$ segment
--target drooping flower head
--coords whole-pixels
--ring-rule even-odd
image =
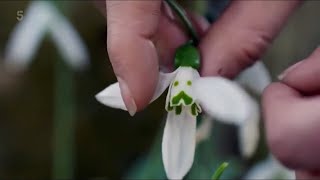
[[[182,179],[190,169],[193,163],[196,141],[196,121],[197,117],[203,110],[209,115],[227,122],[235,124],[241,124],[251,117],[255,112],[255,104],[249,95],[235,83],[222,77],[200,77],[197,69],[200,64],[200,57],[196,48],[191,44],[187,44],[177,49],[175,61],[177,69],[171,73],[164,73],[160,72],[157,87],[151,102],[156,99],[169,87],[166,99],[165,109],[168,113],[162,141],[162,156],[164,166],[168,179]],[[126,110],[120,91],[119,82],[111,85],[101,92],[96,95],[97,100],[106,105],[115,108]]]

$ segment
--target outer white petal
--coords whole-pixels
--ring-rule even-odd
[[[165,73],[161,72],[159,73],[159,77],[156,89],[154,94],[150,103],[157,99],[168,87],[175,77],[178,71],[176,69],[176,71],[169,73]]]
[[[181,115],[176,115],[174,111],[169,111],[165,127],[164,132],[162,143],[162,156],[165,170],[168,178],[171,179],[181,179],[184,177],[191,167],[194,159],[195,148],[196,124],[196,116],[191,116],[189,112],[185,109],[183,109]],[[187,108],[186,106],[182,108]]]
[[[107,106],[124,110],[127,110],[121,95],[120,87],[118,82],[109,86],[102,91],[96,95],[96,99],[101,103]],[[176,74],[176,70],[175,72],[169,73],[164,73],[160,72],[159,75],[158,83],[156,89],[156,90],[150,103],[152,102],[160,96],[170,84],[172,80],[175,76]]]
[[[259,179],[263,180],[268,179],[295,179],[295,172],[288,169],[283,166],[275,159],[274,159],[270,154],[269,157],[265,160],[259,163],[249,170],[243,179]]]
[[[259,95],[261,95],[265,87],[271,83],[271,77],[267,69],[264,64],[260,61],[259,61],[255,63],[255,64],[244,71],[237,77],[236,81],[240,83],[242,85],[246,87],[255,93]]]
[[[254,103],[256,104],[255,109],[250,115],[249,119],[239,126],[238,133],[240,134],[238,134],[240,145],[240,150],[242,155],[247,158],[251,157],[254,153],[257,147],[259,140],[260,136],[259,131],[260,133],[259,125],[260,115],[259,108],[258,104]]]
[[[127,110],[121,95],[120,87],[118,82],[109,86],[95,96],[98,101],[103,104],[110,107],[125,110]]]
[[[84,69],[89,63],[89,59],[88,50],[78,33],[74,28],[70,22],[63,16],[62,16],[56,8],[54,8],[52,21],[50,21],[49,30],[52,36],[52,38],[64,60],[66,60],[69,65],[76,69]]]
[[[220,120],[224,122],[233,124],[240,125],[244,122],[251,117],[251,113],[254,113],[255,109],[255,105],[252,99],[240,86],[233,82],[224,78],[220,77],[206,77],[204,78],[200,78],[195,81],[193,85],[193,89],[197,100],[202,108],[207,114]]]
[[[13,31],[10,35],[8,43],[6,47],[5,54],[5,66],[13,70],[24,70],[34,57],[34,56],[47,29],[49,23],[52,16],[53,11],[48,2],[44,1],[33,1],[28,8],[25,16],[21,22],[19,22]]]

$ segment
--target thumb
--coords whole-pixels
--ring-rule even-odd
[[[108,54],[119,83],[122,97],[129,112],[132,116],[138,110],[143,109],[149,102],[153,94],[158,78],[158,59],[155,47],[151,40],[157,29],[161,13],[161,0],[153,1],[135,0],[137,1],[106,1],[107,21],[107,44]]]
[[[297,90],[303,94],[308,95],[318,94],[320,91],[320,85],[319,81],[320,73],[320,48],[317,48],[310,56],[303,60],[297,63],[290,67],[286,70],[280,75],[279,74],[279,79],[285,84]]]
[[[290,86],[304,94],[309,95],[314,95],[320,93],[320,83],[318,82],[320,75],[320,48],[317,48],[310,56],[303,60],[293,65],[286,70],[280,75],[279,74],[279,79],[284,83]],[[320,175],[320,170],[307,170],[303,169],[303,170],[299,169],[296,173],[296,179],[319,179]],[[314,147],[316,143],[313,142],[311,147]],[[313,161],[307,160],[311,163]],[[311,107],[315,109],[315,106]],[[314,159],[318,160],[315,157]]]
[[[317,155],[320,150],[320,144],[318,140],[319,134],[319,120],[320,114],[319,110],[320,104],[320,98],[319,94],[320,90],[320,84],[318,80],[320,75],[320,50],[318,47],[310,56],[289,68],[280,75],[279,78],[282,82],[274,83],[268,86],[264,93],[262,102],[267,138],[270,149],[279,160],[285,165],[296,170],[309,171],[319,170],[320,165],[320,160]],[[303,178],[303,173],[298,174],[296,175],[301,175]]]

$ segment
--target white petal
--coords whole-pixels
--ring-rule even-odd
[[[255,104],[251,97],[240,87],[235,83],[231,81],[221,77],[206,77],[204,78],[200,78],[195,81],[193,87],[196,98],[202,108],[207,114],[220,120],[227,123],[232,123],[238,125],[242,124],[243,122],[251,117],[251,113],[254,113],[255,109]]]
[[[258,105],[256,105],[256,109],[253,113],[249,114],[251,115],[249,119],[245,121],[242,125],[239,126],[239,130],[238,131],[239,133],[238,138],[239,136],[240,147],[240,151],[243,156],[247,158],[251,157],[254,153],[257,147],[259,140],[260,136],[259,132],[259,126],[260,114]]]
[[[107,106],[114,108],[122,109],[123,110],[127,110],[121,95],[120,87],[118,82],[109,86],[102,91],[96,95],[96,99],[101,103]]]
[[[271,159],[269,158],[261,162],[256,165],[251,169],[246,174],[244,179],[268,179],[272,178],[273,174],[277,173],[276,172],[276,169],[274,161]]]
[[[262,179],[260,180],[269,179],[295,179],[295,175],[294,171],[289,170],[276,161],[270,154],[269,157],[265,160],[259,163],[249,170],[243,179]]]
[[[122,98],[119,84],[118,82],[109,86],[102,91],[96,95],[96,99],[101,103],[107,106],[114,108],[122,109],[127,111],[125,104]],[[165,90],[169,85],[176,74],[176,70],[175,72],[169,73],[164,73],[160,72],[159,75],[158,83],[156,89],[156,90],[150,103],[152,102],[160,96]]]
[[[80,70],[86,68],[89,63],[89,59],[88,50],[85,44],[82,40],[78,33],[74,28],[70,22],[62,15],[59,12],[55,7],[54,11],[54,15],[50,23],[49,27],[49,31],[55,44],[60,53],[70,66],[76,69]]]
[[[264,64],[260,61],[258,61],[252,66],[245,70],[237,77],[236,81],[240,83],[242,85],[246,87],[250,90],[259,95],[261,95],[263,91],[271,82],[271,77],[267,69]]]
[[[181,115],[176,115],[174,111],[169,111],[165,127],[164,132],[162,143],[162,156],[165,170],[168,178],[171,179],[181,179],[184,177],[191,167],[193,162],[195,150],[196,117],[191,115],[184,109],[183,109]],[[186,109],[188,107],[182,107]]]
[[[52,16],[52,9],[46,1],[33,1],[28,8],[23,19],[19,22],[10,35],[8,43],[6,47],[5,54],[5,66],[13,70],[23,71],[31,61],[34,57],[34,56],[47,29],[49,23]]]
[[[154,94],[150,103],[157,99],[166,89],[168,87],[175,77],[178,71],[176,69],[176,71],[169,73],[165,73],[161,72],[159,73],[159,77],[156,89]]]

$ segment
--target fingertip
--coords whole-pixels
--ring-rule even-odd
[[[320,144],[316,143],[318,134],[318,121],[319,113],[316,107],[318,107],[320,98],[318,97],[307,98],[303,96],[296,90],[281,82],[273,83],[266,88],[263,94],[262,104],[264,120],[265,123],[267,143],[270,150],[279,161],[286,166],[290,168],[298,168],[309,167],[307,168],[318,166],[320,162],[317,160],[313,160],[312,156],[320,150]],[[314,150],[310,149],[312,146]]]
[[[320,92],[320,84],[318,83],[317,83],[320,76],[320,63],[318,62],[320,58],[320,48],[317,48],[310,56],[299,62],[291,66],[282,73],[281,73],[280,77],[282,82],[290,86],[307,95],[311,95],[316,94]]]
[[[117,77],[117,78],[120,84],[121,94],[130,115],[132,116],[137,112],[142,110],[149,104],[153,94],[154,93],[157,80],[158,76],[150,72],[151,73],[144,75],[143,79],[142,77],[141,79],[141,75],[136,74],[136,77],[132,77],[132,73],[124,74],[120,75],[123,77],[128,80],[119,80],[123,78]]]
[[[300,96],[298,92],[293,89],[285,84],[284,84],[280,82],[274,82],[269,85],[264,89],[262,99],[265,100],[270,100],[268,99],[274,100],[272,99],[278,100],[276,99],[281,100],[285,97],[290,97],[294,96],[295,97]]]
[[[137,36],[122,35],[120,40],[113,41],[109,41],[108,45],[108,49],[110,60],[112,64],[114,72],[117,77],[120,84],[121,93],[125,102],[126,106],[130,113],[130,109],[133,115],[134,114],[134,110],[137,111],[144,109],[148,105],[150,101],[156,86],[158,78],[158,59],[157,54],[155,48],[153,44],[150,40]]]
[[[276,83],[272,83],[265,88],[262,95],[262,110],[265,122],[267,131],[269,130],[274,131],[278,129],[274,128],[274,126],[278,127],[280,126],[276,126],[286,121],[286,118],[282,119],[281,117],[287,113],[291,111],[290,107],[288,106],[296,104],[301,96],[297,91],[286,85],[280,82],[274,82]],[[280,119],[282,121],[277,121]]]
[[[150,40],[155,34],[158,26],[161,13],[160,8],[162,0],[150,1],[136,0],[138,1],[106,1],[108,34],[107,35],[107,44],[108,54],[115,74],[120,82],[120,89],[127,108],[131,115],[147,106],[154,92],[157,83],[158,73],[158,57],[154,45]]]

